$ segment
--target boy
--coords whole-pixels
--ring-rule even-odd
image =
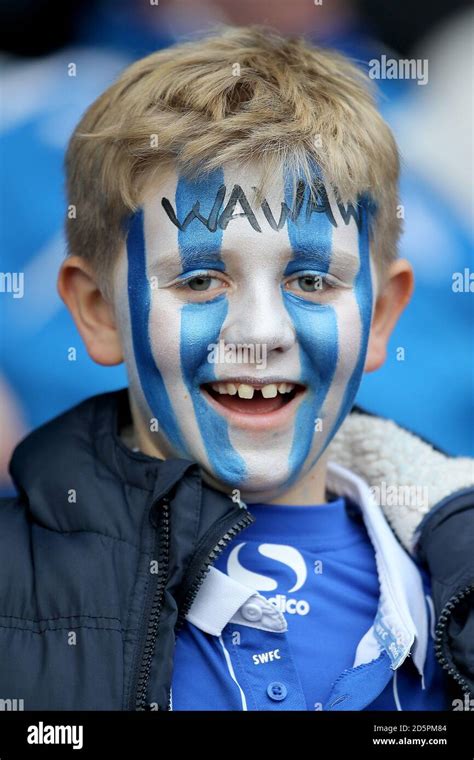
[[[413,551],[420,517],[438,503],[419,543],[442,586],[438,543],[472,523],[472,469],[466,460],[450,460],[393,423],[350,411],[363,373],[383,364],[388,338],[412,292],[411,265],[397,258],[397,152],[391,133],[375,109],[362,74],[342,57],[253,28],[227,31],[203,41],[176,46],[135,63],[87,111],[71,139],[67,157],[69,254],[60,271],[59,288],[92,358],[102,365],[127,364],[129,391],[94,396],[29,436],[16,450],[10,469],[21,494],[17,503],[2,507],[2,650],[10,655],[0,666],[0,691],[24,698],[25,709],[326,710],[397,709],[447,709],[455,679],[466,692],[472,679],[467,649],[449,617],[441,618],[437,642],[441,657],[451,658],[444,672],[436,658],[430,628],[429,577],[404,551],[374,500],[369,484],[407,485],[405,459],[419,459],[410,484],[426,486],[427,499],[386,513],[404,546]],[[442,560],[457,569],[446,590],[432,585],[439,616],[448,590],[459,634],[472,627],[472,558],[459,539],[460,551]]]

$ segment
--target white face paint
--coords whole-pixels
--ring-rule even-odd
[[[238,488],[247,501],[283,492],[315,465],[350,409],[363,372],[372,312],[371,270],[368,243],[368,204],[364,201],[356,208],[338,205],[332,193],[320,183],[317,204],[311,202],[308,186],[301,181],[295,198],[293,183],[282,176],[262,204],[257,204],[254,190],[260,175],[229,166],[193,181],[171,174],[161,180],[131,221],[127,243],[128,255],[117,269],[116,292],[128,292],[128,303],[119,306],[131,391],[144,420],[158,419],[159,430],[151,435],[166,456],[178,456],[197,461],[201,467],[227,489]]]

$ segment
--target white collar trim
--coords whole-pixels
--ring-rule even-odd
[[[257,591],[211,566],[186,616],[186,620],[202,630],[214,636],[220,636],[224,627],[230,622],[275,632],[282,632],[287,630],[287,623],[285,617],[276,607]]]
[[[339,496],[346,495],[359,505],[370,538],[374,548],[380,587],[380,597],[378,610],[374,624],[361,641],[356,653],[355,665],[371,661],[371,640],[375,639],[381,648],[388,652],[394,669],[398,668],[405,660],[412,649],[413,662],[422,677],[426,657],[428,638],[428,620],[424,590],[420,573],[414,562],[398,541],[375,500],[366,482],[352,472],[333,462],[328,462],[327,487]]]

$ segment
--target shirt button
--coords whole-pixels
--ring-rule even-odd
[[[268,685],[267,689],[267,693],[270,698],[275,701],[280,701],[284,699],[287,695],[287,689],[285,685],[281,682],[273,682]]]
[[[249,603],[244,605],[241,609],[242,614],[245,619],[249,621],[257,621],[261,620],[262,616],[262,609],[258,604],[254,603]]]

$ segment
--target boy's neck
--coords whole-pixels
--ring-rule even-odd
[[[326,492],[327,451],[325,451],[318,461],[308,473],[287,489],[278,492],[266,491],[247,493],[242,491],[241,498],[248,503],[256,502],[274,504],[283,504],[293,506],[307,506],[327,503]],[[156,457],[163,460],[169,458],[149,437],[138,421],[138,425],[133,423],[120,431],[120,436],[126,445],[133,450],[138,450],[149,456]],[[222,484],[202,469],[202,474],[204,481],[214,488],[225,493],[229,493],[229,485]]]

